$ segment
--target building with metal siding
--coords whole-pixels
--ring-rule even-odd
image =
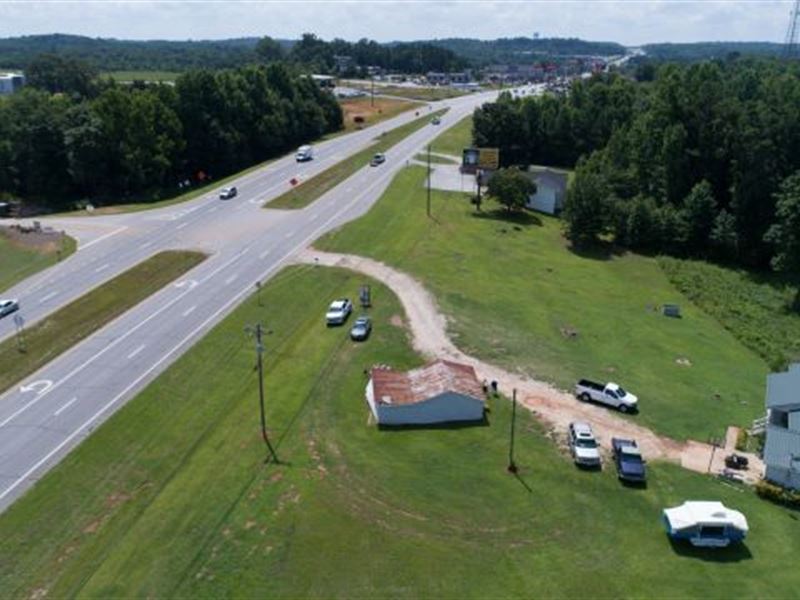
[[[787,372],[769,374],[767,381],[767,395],[766,402],[768,413],[764,451],[764,460],[766,467],[765,479],[788,488],[800,489],[800,364],[792,364]]]

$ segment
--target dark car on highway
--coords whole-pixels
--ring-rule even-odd
[[[4,317],[18,310],[19,310],[19,304],[17,300],[13,299],[0,299],[0,318]]]
[[[373,157],[370,162],[370,166],[377,166],[384,163],[386,160],[385,154],[381,153],[376,153]]]
[[[372,327],[370,318],[366,316],[360,316],[355,322],[350,331],[350,336],[353,341],[364,341],[369,337]]]

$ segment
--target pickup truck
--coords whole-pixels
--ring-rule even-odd
[[[644,483],[646,480],[646,475],[645,462],[642,458],[639,448],[635,440],[631,440],[618,438],[612,438],[612,446],[613,456],[619,479],[630,482],[639,483]]]
[[[590,380],[582,379],[577,383],[575,391],[576,396],[582,401],[586,402],[593,401],[612,406],[625,413],[637,410],[638,398],[625,390],[617,384],[610,382],[604,385]]]

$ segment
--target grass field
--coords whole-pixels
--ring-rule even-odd
[[[20,351],[17,338],[11,337],[0,343],[0,392],[5,390],[40,368],[73,346],[201,262],[206,256],[196,252],[168,251],[157,254],[91,291],[24,330],[24,352]]]
[[[464,148],[472,147],[472,116],[467,116],[435,139],[432,144],[433,151],[458,157],[462,157],[462,152]]]
[[[458,164],[455,160],[447,157],[431,153],[430,156],[430,164]],[[418,154],[414,157],[416,161],[424,162],[428,162],[429,158],[427,153],[423,152]]]
[[[715,319],[698,308],[670,284],[656,260],[633,254],[580,256],[567,249],[558,219],[526,212],[511,220],[487,202],[485,212],[476,214],[464,193],[433,192],[433,219],[425,217],[424,167],[406,168],[368,214],[315,244],[321,249],[367,255],[417,276],[434,294],[450,320],[449,329],[457,345],[465,351],[515,371],[522,371],[570,390],[579,377],[616,381],[640,396],[641,413],[630,418],[673,437],[707,440],[710,435],[720,436],[729,424],[747,425],[764,412],[764,389],[767,364],[724,329]],[[683,319],[668,319],[656,309],[667,302],[682,305]],[[390,231],[392,235],[375,236],[375,231]]]
[[[369,97],[359,97],[339,100],[344,114],[344,129],[341,133],[348,133],[355,130],[364,128],[394,117],[401,113],[420,107],[422,103],[381,97],[375,98],[373,103]],[[360,123],[356,123],[354,119],[358,115],[364,120]]]
[[[118,82],[122,82],[127,83],[136,81],[159,82],[174,82],[180,73],[176,72],[158,71],[112,71],[103,73],[102,72],[101,77],[109,77]]]
[[[797,288],[773,274],[755,273],[742,270],[730,269],[699,261],[688,261],[664,257],[659,259],[659,263],[674,285],[705,311],[713,316],[745,345],[764,358],[774,370],[784,369],[789,362],[800,361],[800,315],[790,309]]]
[[[463,96],[466,92],[446,87],[422,87],[382,86],[376,88],[376,93],[402,97],[427,102],[441,100]]]
[[[378,137],[375,142],[360,152],[335,164],[317,175],[303,182],[293,189],[267,202],[263,207],[278,209],[299,209],[309,205],[330,190],[368,164],[373,155],[378,152],[386,152],[392,147],[410,135],[429,124],[432,118],[443,115],[448,109],[444,109],[436,112],[429,113],[406,124],[389,131]]]
[[[793,512],[759,500],[755,495],[669,465],[651,463],[648,489],[622,487],[608,468],[599,474],[576,470],[526,412],[518,415],[517,459],[521,469],[519,480],[505,473],[510,407],[505,399],[490,400],[488,426],[384,431],[368,424],[362,368],[378,362],[408,367],[419,363],[407,345],[405,331],[388,323],[402,308],[388,289],[373,281],[375,333],[366,344],[351,344],[344,329],[326,329],[321,318],[328,299],[353,294],[366,279],[347,271],[294,266],[263,288],[263,309],[251,298],[98,430],[0,518],[0,592],[10,597],[323,597],[328,598],[535,597],[789,597],[796,594],[796,557],[800,549],[800,522]],[[746,513],[753,531],[744,547],[703,553],[669,543],[659,524],[660,510],[689,498],[715,498]],[[257,385],[253,369],[253,342],[242,334],[245,325],[261,320],[270,323],[265,355],[267,418],[282,464],[266,464],[258,430]]]
[[[20,281],[52,265],[76,251],[76,243],[74,239],[66,236],[59,248],[53,247],[42,250],[23,247],[0,234],[0,289],[0,293],[10,288]]]

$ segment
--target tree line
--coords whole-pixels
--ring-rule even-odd
[[[33,85],[0,100],[0,194],[54,208],[62,207],[77,199],[86,198],[115,203],[134,196],[151,196],[174,192],[179,181],[218,178],[267,159],[342,127],[342,111],[335,98],[307,77],[278,64],[217,71],[197,70],[180,75],[174,85],[118,85],[110,81],[94,81],[87,91],[36,89]]]
[[[668,64],[658,67],[651,82],[634,82],[615,75],[597,76],[588,81],[576,82],[568,95],[518,99],[506,95],[497,105],[487,105],[476,111],[473,132],[475,144],[500,147],[504,163],[576,166],[575,178],[568,195],[564,215],[567,235],[577,244],[587,244],[609,235],[620,245],[639,250],[730,261],[750,267],[778,269],[796,273],[800,270],[800,174],[800,65],[751,59],[700,63],[687,66]]]

